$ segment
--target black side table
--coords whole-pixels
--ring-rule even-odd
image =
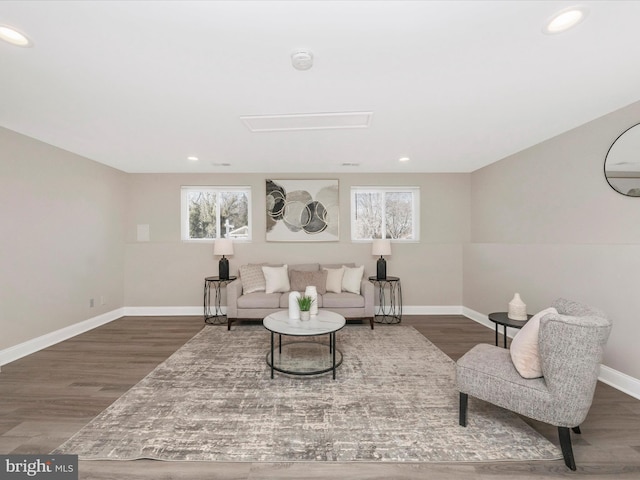
[[[236,276],[230,276],[229,279],[221,279],[217,276],[205,277],[204,288],[204,323],[211,325],[226,324],[226,315],[222,314],[220,303],[221,303],[221,287],[226,285],[236,279]],[[211,287],[212,283],[215,291],[215,297],[213,311],[212,310],[210,302],[211,298]]]
[[[379,279],[375,276],[371,276],[367,279],[378,287],[379,297],[379,304],[374,321],[377,323],[396,324],[401,322],[402,316],[402,294],[400,278],[398,277],[388,276],[384,279]],[[389,291],[389,295],[387,300],[386,291],[387,286]]]
[[[503,325],[503,347],[507,349],[507,337],[506,333],[508,327],[520,329],[525,325],[532,316],[533,315],[527,315],[527,320],[514,320],[509,318],[507,312],[495,312],[488,315],[489,320],[495,323],[495,345],[498,346],[498,335],[499,325]]]

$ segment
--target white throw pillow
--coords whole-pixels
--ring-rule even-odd
[[[344,266],[344,273],[342,281],[342,291],[350,292],[351,293],[360,294],[360,287],[364,271],[364,266],[352,268]]]
[[[326,292],[341,293],[342,289],[342,285],[344,273],[344,266],[336,269],[332,268],[323,268],[323,270],[327,271],[326,288]]]
[[[286,264],[281,267],[271,267],[263,266],[262,268],[266,283],[265,291],[266,293],[287,292],[290,290],[290,283],[288,273],[288,266]]]
[[[510,348],[511,359],[518,373],[524,378],[538,378],[543,376],[538,347],[539,328],[541,318],[550,313],[558,314],[556,308],[548,308],[536,314],[535,314],[513,338]]]

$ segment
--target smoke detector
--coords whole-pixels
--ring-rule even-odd
[[[313,55],[310,51],[306,50],[296,50],[291,54],[291,58],[292,64],[295,69],[303,71],[311,68],[313,64]]]

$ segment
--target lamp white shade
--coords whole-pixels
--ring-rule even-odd
[[[372,243],[372,255],[378,256],[387,255],[391,255],[391,243],[389,239],[374,239]]]
[[[216,239],[214,245],[214,256],[225,255],[233,255],[234,252],[232,240],[227,238]]]

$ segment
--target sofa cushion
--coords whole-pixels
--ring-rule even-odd
[[[286,292],[290,291],[290,285],[288,273],[288,267],[286,264],[280,267],[275,267],[263,266],[262,270],[264,274],[266,284],[265,293]]]
[[[246,265],[243,265],[239,267],[240,278],[243,289],[243,293],[251,293],[259,291],[265,291],[266,285],[264,274],[261,265],[250,264]]]
[[[364,266],[356,267],[355,268],[345,267],[342,284],[342,290],[348,292],[358,294],[360,293],[360,287],[364,271]]]
[[[290,280],[290,289],[293,291],[297,291],[304,292],[307,286],[315,286],[318,294],[322,294],[326,293],[327,275],[327,271],[306,271],[292,270],[289,272]]]
[[[344,274],[344,267],[334,268],[329,268],[323,267],[323,270],[327,272],[326,285],[326,292],[340,293],[342,290],[342,281]]]
[[[255,293],[244,294],[237,299],[237,304],[238,308],[249,309],[254,309],[271,308],[276,309],[280,307],[280,301],[281,293],[272,293],[268,294],[264,292],[253,292]]]
[[[325,308],[361,308],[365,306],[365,300],[362,295],[345,292],[341,293],[327,293],[322,296],[323,306]]]
[[[280,294],[281,296],[279,302],[279,308],[283,309],[288,310],[289,306],[289,294],[292,292],[287,292]],[[317,295],[316,303],[317,303],[318,308],[323,308],[323,300],[324,295]]]

